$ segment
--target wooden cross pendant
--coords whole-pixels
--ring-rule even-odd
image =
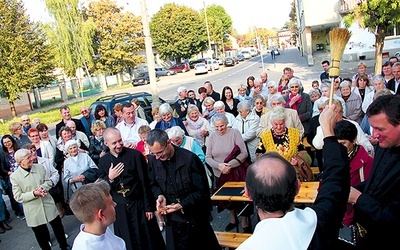
[[[126,196],[126,193],[130,191],[129,187],[128,189],[127,187],[125,190],[124,185],[121,181],[120,186],[120,190],[117,191],[117,193],[122,194],[122,195],[125,199]]]

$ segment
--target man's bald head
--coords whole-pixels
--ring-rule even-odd
[[[246,183],[246,187],[257,208],[265,212],[276,212],[281,211],[285,213],[287,211],[292,207],[297,190],[297,178],[295,170],[293,166],[281,156],[278,153],[270,152],[257,159],[247,170]]]
[[[107,127],[104,131],[103,133],[103,137],[105,141],[111,137],[115,136],[116,135],[120,135],[120,131],[114,127]]]

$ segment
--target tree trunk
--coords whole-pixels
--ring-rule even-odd
[[[18,116],[17,115],[14,103],[13,101],[9,101],[9,103],[11,111],[11,115],[14,117]]]
[[[383,26],[379,25],[376,32],[375,37],[376,41],[375,42],[376,51],[375,52],[375,68],[374,75],[378,75],[381,74],[382,70],[382,54],[384,45],[384,41],[386,32],[386,28]]]

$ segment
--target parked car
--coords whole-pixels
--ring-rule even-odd
[[[207,60],[207,66],[209,71],[215,70],[219,70],[220,67],[218,61],[214,59],[215,60]]]
[[[150,83],[150,78],[148,72],[140,72],[132,81],[132,85],[134,86],[141,85],[145,85]],[[160,80],[159,79],[159,78],[156,74],[156,81]]]
[[[226,59],[222,58],[216,58],[217,62],[218,60],[219,65],[224,65],[224,60]]]
[[[190,68],[188,64],[186,63],[178,63],[169,68],[169,70],[173,70],[177,72],[178,73],[184,73],[190,70]]]
[[[241,53],[244,57],[246,59],[250,59],[251,58],[251,54],[247,51],[242,51]]]
[[[133,94],[129,93],[122,93],[110,95],[103,96],[99,98],[89,106],[90,112],[93,115],[97,105],[102,104],[106,108],[107,112],[111,115],[115,113],[113,109],[116,103],[121,103],[129,102],[134,98],[138,99],[140,105],[145,111],[146,116],[146,120],[150,123],[153,119],[151,113],[151,109],[152,109],[151,105],[153,100],[151,94],[146,92],[138,92]],[[173,106],[174,100],[166,100],[159,98],[161,104],[167,102],[171,104],[171,107],[175,107]]]
[[[398,53],[397,51],[394,55],[394,57],[397,57],[400,62],[400,50]]]
[[[207,64],[203,63],[198,63],[194,65],[195,76],[196,75],[203,74],[207,74],[208,72],[208,68]]]
[[[239,60],[237,61],[244,61],[245,59],[244,55],[243,54],[239,54],[235,57]]]
[[[156,67],[155,70],[156,76],[168,76],[177,74],[178,73],[174,70],[170,70],[163,67]]]
[[[198,63],[206,63],[206,59],[195,59],[197,60],[193,60],[189,61],[189,65],[190,69],[194,69],[194,66]]]
[[[224,65],[227,67],[230,66],[234,66],[236,64],[234,59],[230,57],[228,57],[226,58],[225,59]]]

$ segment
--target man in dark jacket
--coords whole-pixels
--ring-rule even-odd
[[[264,155],[248,168],[246,179],[246,195],[252,199],[257,210],[260,220],[255,229],[253,235],[241,244],[237,249],[249,250],[262,249],[276,250],[281,249],[289,250],[306,249],[337,249],[338,234],[344,214],[350,186],[350,174],[347,162],[346,149],[339,143],[334,135],[333,127],[336,122],[338,110],[334,104],[322,112],[320,116],[321,127],[325,137],[323,151],[325,166],[324,175],[314,204],[304,209],[294,208],[294,200],[299,191],[300,182],[296,176],[296,172],[290,163],[276,153],[271,152]]]
[[[80,120],[79,119],[75,119],[71,117],[70,110],[68,106],[65,105],[60,108],[60,112],[62,119],[59,123],[56,124],[56,129],[55,131],[57,140],[59,137],[59,132],[62,127],[66,126],[66,122],[70,120],[74,121],[76,126],[76,130],[80,131],[84,133],[85,133],[85,130]]]
[[[147,143],[151,152],[148,159],[149,173],[152,184],[153,195],[158,198],[156,202],[157,211],[166,216],[167,220],[166,229],[166,239],[167,249],[183,250],[188,249],[221,249],[209,221],[210,195],[207,179],[204,167],[199,157],[186,149],[177,147],[172,145],[165,130],[155,129],[148,133],[147,138]]]
[[[367,112],[373,132],[372,137],[378,139],[379,143],[375,152],[373,166],[369,178],[355,187],[351,188],[348,203],[353,204],[355,215],[355,221],[357,222],[367,230],[366,244],[364,249],[392,249],[394,245],[398,245],[398,229],[400,226],[400,112],[400,96],[396,95],[385,95],[374,100],[368,108]]]

